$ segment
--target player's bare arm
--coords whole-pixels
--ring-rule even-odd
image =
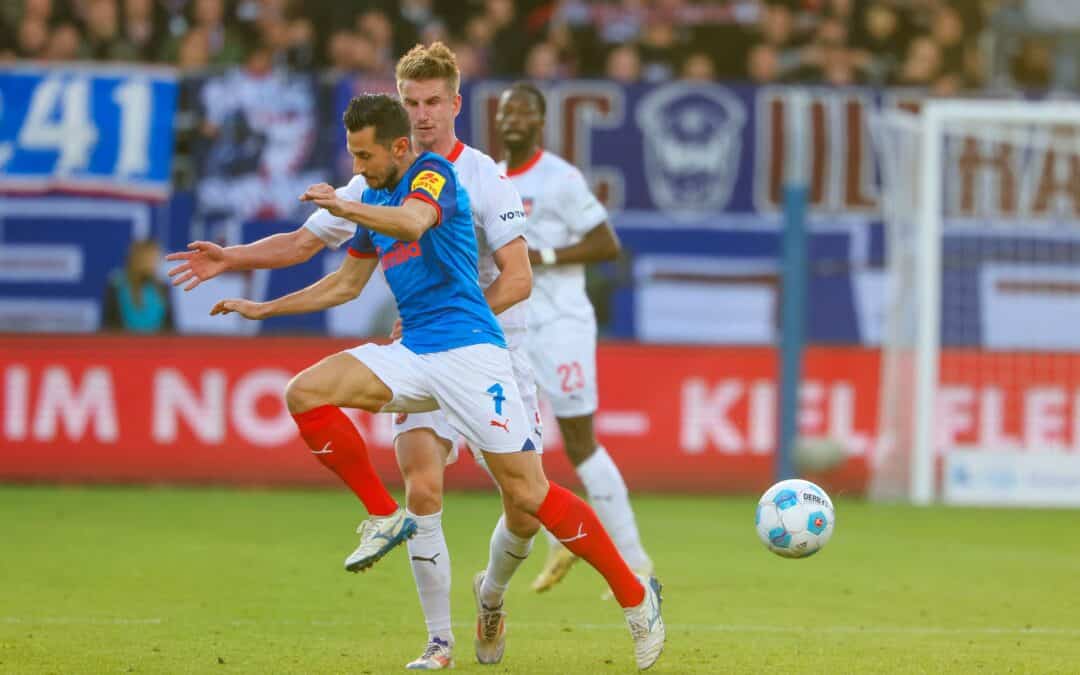
[[[605,221],[588,232],[582,240],[572,245],[556,249],[548,249],[546,253],[555,259],[544,260],[545,251],[534,249],[529,249],[529,259],[531,263],[553,265],[595,263],[616,260],[621,249],[617,236],[612,227]]]
[[[206,241],[195,241],[188,244],[188,250],[168,254],[165,260],[182,262],[168,271],[173,286],[186,284],[183,290],[188,291],[226,271],[243,271],[257,269],[273,269],[292,266],[307,261],[326,245],[321,239],[305,227],[300,227],[291,232],[275,234],[248,244],[225,247]]]
[[[340,198],[330,185],[322,183],[310,187],[302,196],[302,200],[312,202],[334,215],[363,225],[370,230],[408,242],[417,241],[431,227],[438,223],[439,213],[435,207],[424,201],[417,199],[409,199],[399,206],[377,206]]]
[[[498,315],[510,307],[528,298],[532,289],[532,271],[529,259],[527,245],[523,237],[518,237],[501,247],[493,253],[495,263],[499,270],[499,274],[483,293],[494,314]]]
[[[379,260],[374,256],[362,257],[346,256],[339,268],[306,288],[267,302],[257,302],[241,299],[230,299],[219,301],[211,310],[210,315],[237,313],[249,319],[259,320],[277,316],[315,312],[342,304],[358,296],[370,278]]]

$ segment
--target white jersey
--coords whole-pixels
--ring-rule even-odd
[[[509,172],[504,161],[498,165],[513,182],[522,198],[527,215],[527,238],[532,249],[561,248],[580,242],[586,233],[608,220],[607,211],[590,190],[582,173],[574,166],[552,153],[541,151],[521,167]],[[538,266],[533,268],[533,289],[529,305],[529,327],[538,329],[560,319],[572,319],[595,326],[595,313],[585,291],[585,264]]]
[[[526,217],[521,199],[512,182],[504,176],[490,156],[458,141],[448,156],[469,196],[478,243],[478,280],[481,287],[486,289],[498,276],[499,272],[492,254],[518,237],[525,235]],[[335,249],[351,239],[356,229],[356,223],[332,215],[324,209],[319,209],[308,218],[304,226],[319,237],[324,243]],[[520,345],[524,338],[528,320],[527,300],[504,310],[498,317],[510,349]],[[367,186],[362,176],[356,174],[345,187],[336,189],[340,198],[359,201]]]

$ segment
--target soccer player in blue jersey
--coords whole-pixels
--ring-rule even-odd
[[[286,388],[286,401],[310,450],[344,478],[367,457],[363,439],[338,407],[356,407],[372,412],[422,412],[441,407],[451,425],[479,450],[503,494],[508,517],[535,523],[529,537],[543,524],[574,553],[588,562],[604,576],[624,611],[635,642],[635,655],[640,668],[653,665],[665,642],[658,583],[636,577],[619,554],[592,508],[573,493],[547,480],[529,433],[532,428],[516,385],[503,334],[477,283],[477,247],[469,200],[448,160],[427,151],[417,157],[411,146],[408,115],[400,103],[382,94],[355,97],[344,114],[348,146],[357,171],[368,182],[360,203],[343,199],[328,185],[312,186],[303,197],[331,213],[359,224],[342,267],[308,288],[271,301],[224,300],[215,305],[212,314],[236,312],[253,319],[323,310],[354,298],[363,288],[377,264],[381,265],[403,320],[403,340],[389,345],[368,344],[329,357],[296,376]],[[404,519],[398,528],[381,533],[385,543],[368,565],[410,534]]]

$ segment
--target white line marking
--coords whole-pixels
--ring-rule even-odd
[[[856,634],[879,635],[883,634],[920,635],[1005,635],[1080,636],[1080,627],[1056,627],[1042,626],[1020,627],[987,626],[961,627],[920,626],[815,626],[813,630],[818,633],[851,635]],[[98,625],[163,625],[171,622],[167,618],[109,617],[44,617],[2,616],[0,623],[13,624]],[[683,632],[698,631],[728,633],[806,633],[806,626],[774,625],[667,623],[668,631]],[[309,625],[319,627],[346,627],[372,625],[369,621],[345,619],[250,619],[224,618],[219,621],[209,620],[210,624],[229,624],[235,626],[278,625]],[[535,629],[559,629],[567,627],[577,630],[627,631],[626,623],[521,622],[514,621],[516,627]],[[473,627],[476,622],[455,620],[454,627]]]

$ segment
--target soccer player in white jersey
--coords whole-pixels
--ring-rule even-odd
[[[528,294],[530,274],[523,234],[524,213],[517,192],[489,157],[459,142],[452,126],[460,107],[459,76],[452,52],[437,42],[428,48],[416,47],[401,59],[397,70],[399,89],[412,123],[414,141],[418,148],[433,151],[452,161],[473,203],[481,257],[479,277],[486,286],[485,296],[498,318],[505,334],[522,397],[536,424],[532,437],[539,450],[539,424],[531,373],[520,347],[525,327],[525,316],[505,311]],[[413,669],[439,669],[451,666],[453,641],[450,617],[450,574],[449,555],[441,525],[443,469],[453,458],[453,441],[457,435],[440,412],[429,414],[411,414],[395,418],[395,448],[406,484],[407,520],[417,523],[417,533],[408,543],[412,567],[429,632],[429,642],[423,655],[407,666]],[[207,242],[192,242],[189,252],[172,254],[169,259],[185,261],[169,273],[189,289],[228,269],[276,268],[304,262],[326,245],[337,246],[350,239],[356,224],[320,209],[298,231],[273,236],[245,246],[222,248]],[[511,576],[529,552],[538,521],[507,502],[504,494],[505,517],[500,519],[493,534],[488,568],[473,580],[478,612],[476,648],[479,661],[494,664],[501,659],[506,639],[502,598]],[[663,625],[645,619],[656,596],[649,592],[642,602],[626,607],[639,666],[646,667],[658,658],[663,639]],[[339,197],[356,199],[365,190],[362,176],[356,176],[347,187],[338,190]],[[577,546],[577,530],[568,536]],[[373,518],[378,528],[385,520]]]
[[[585,292],[584,264],[616,259],[620,244],[607,221],[607,212],[589,189],[582,173],[562,158],[541,149],[546,107],[543,94],[534,85],[522,82],[514,84],[501,95],[496,121],[507,159],[499,164],[521,194],[528,217],[527,234],[535,280],[529,306],[529,356],[540,388],[554,409],[568,456],[583,484],[591,502],[625,559],[637,573],[649,576],[654,568],[642,545],[627,489],[619,470],[595,435],[593,422],[598,396],[596,380],[596,322],[593,308]],[[552,545],[544,567],[532,585],[535,591],[545,591],[563,578],[577,557],[549,536]]]

